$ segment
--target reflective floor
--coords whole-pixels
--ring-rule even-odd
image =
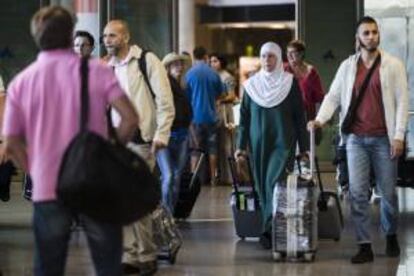
[[[343,200],[343,208],[346,218],[346,225],[340,242],[328,241],[320,241],[316,261],[312,263],[274,263],[271,258],[270,251],[262,250],[256,240],[242,241],[235,235],[229,201],[230,187],[225,186],[208,187],[204,186],[190,220],[179,224],[184,237],[184,244],[178,255],[176,264],[172,266],[167,263],[160,263],[160,268],[157,275],[226,275],[248,276],[255,275],[315,275],[322,276],[359,275],[363,276],[370,275],[394,275],[403,276],[414,275],[414,207],[414,189],[399,189],[401,214],[400,219],[401,225],[399,235],[402,252],[400,259],[392,259],[384,257],[385,242],[380,233],[378,225],[378,205],[372,203],[372,229],[375,254],[375,260],[372,264],[351,265],[348,260],[355,252],[356,248],[354,242],[352,228],[352,223],[349,219],[347,201]],[[0,269],[4,276],[13,275],[32,275],[33,238],[30,226],[31,208],[29,203],[21,198],[20,183],[14,182],[12,188],[12,199],[6,203],[0,202]],[[66,271],[66,275],[94,275],[85,240],[81,232],[74,232],[72,239]],[[324,173],[325,183],[334,183],[332,174]]]

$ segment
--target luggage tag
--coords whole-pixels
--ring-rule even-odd
[[[254,197],[248,197],[247,200],[247,210],[250,211],[255,211],[255,201]]]
[[[245,205],[246,207],[245,200],[245,195],[242,193],[240,193],[239,196],[239,205],[240,203],[239,209],[241,210],[245,210]]]

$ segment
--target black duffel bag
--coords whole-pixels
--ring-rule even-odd
[[[87,130],[89,97],[87,85],[88,81],[88,60],[83,58],[81,68],[81,130],[72,140],[65,152],[59,172],[57,190],[58,199],[66,206],[75,212],[83,213],[101,222],[126,225],[135,221],[155,210],[160,200],[160,188],[157,180],[144,160],[119,142],[111,122],[109,112],[107,113],[110,135],[114,139],[108,140],[97,134]]]

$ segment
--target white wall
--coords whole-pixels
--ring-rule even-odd
[[[398,7],[402,8],[407,7],[414,7],[414,0],[365,0],[365,9],[385,9],[394,7]]]

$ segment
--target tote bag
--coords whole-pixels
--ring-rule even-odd
[[[65,152],[59,172],[57,190],[58,200],[74,211],[82,213],[103,222],[125,225],[131,223],[152,212],[157,206],[160,200],[160,186],[157,180],[144,160],[119,142],[111,122],[109,112],[107,112],[110,135],[113,140],[107,140],[101,136],[87,129],[89,104],[88,83],[88,59],[82,59],[81,68],[81,106],[80,131],[72,140]]]

